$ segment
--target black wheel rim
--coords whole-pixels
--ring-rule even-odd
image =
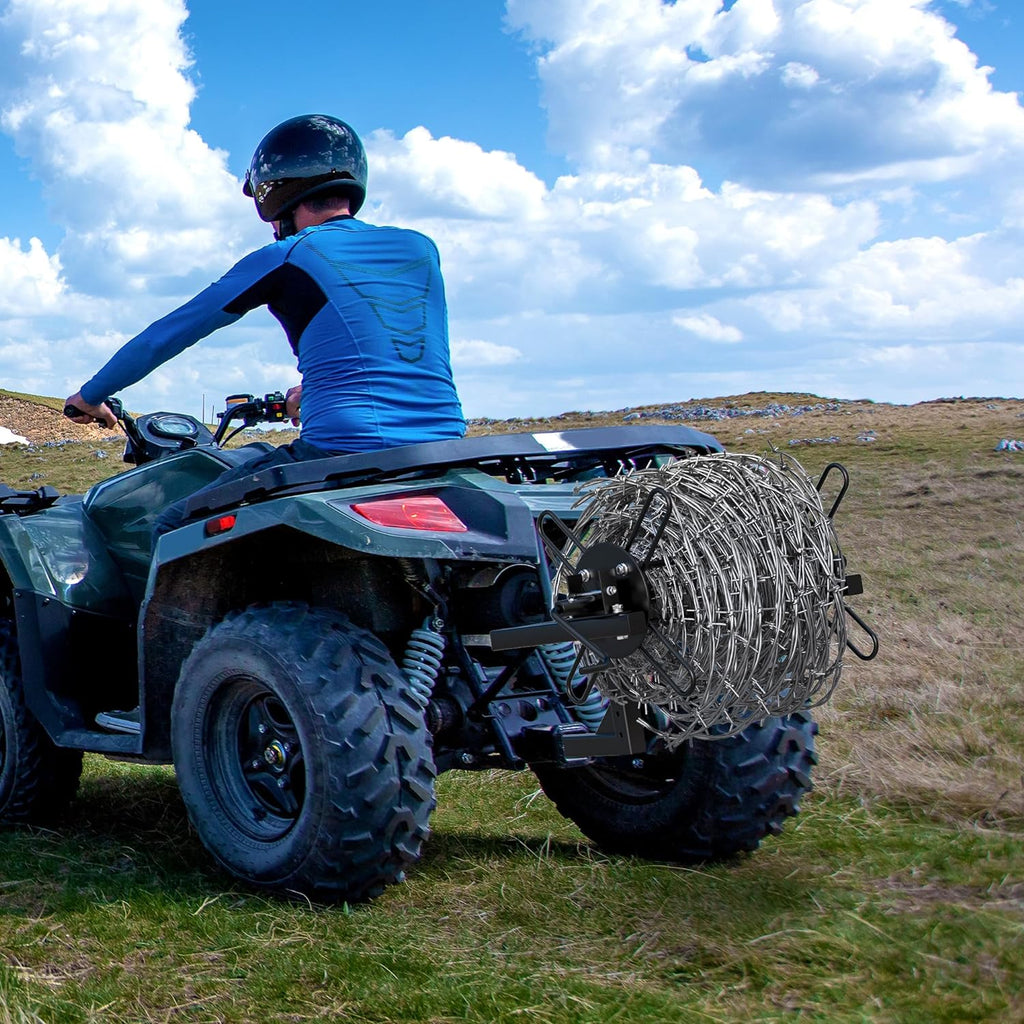
[[[216,798],[233,824],[250,838],[260,841],[275,841],[285,836],[301,817],[306,795],[306,763],[298,731],[283,701],[263,683],[248,677],[234,677],[222,683],[208,707],[203,729],[203,748]]]

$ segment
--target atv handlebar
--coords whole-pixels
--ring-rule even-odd
[[[217,414],[220,423],[212,435],[208,428],[193,417],[183,414],[160,412],[143,415],[137,420],[127,411],[119,398],[106,398],[105,403],[128,438],[123,461],[138,465],[198,445],[212,445],[222,447],[240,430],[262,422],[276,423],[288,419],[285,395],[277,391],[258,397],[247,394],[231,395],[226,398],[226,411]],[[107,427],[105,420],[93,417],[85,410],[69,402],[63,407],[63,414],[72,420],[79,416]]]
[[[226,398],[226,411],[217,414],[220,422],[214,435],[215,443],[220,444],[224,441],[229,425],[236,420],[242,420],[229,437],[239,430],[263,422],[283,422],[287,417],[285,396],[281,391],[266,394],[261,398],[247,394],[231,395]]]

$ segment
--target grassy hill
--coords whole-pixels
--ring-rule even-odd
[[[784,448],[815,474],[834,459],[848,466],[853,484],[836,522],[852,570],[864,574],[866,592],[854,604],[882,637],[881,654],[868,665],[849,658],[834,702],[822,711],[816,790],[799,819],[755,854],[721,866],[685,868],[604,855],[557,815],[528,773],[448,774],[441,779],[434,837],[408,881],[368,907],[329,909],[256,897],[218,874],[188,826],[170,771],[89,759],[81,797],[59,830],[0,832],[0,1021],[205,1021],[512,1022],[871,1021],[1007,1021],[1024,1019],[1024,867],[1019,845],[1024,828],[1024,649],[1020,626],[1024,549],[1024,453],[995,451],[1000,438],[1024,438],[1024,402],[1001,399],[956,400],[904,407],[864,402],[834,403],[808,395],[752,395],[678,404],[752,410],[832,404],[837,408],[693,421],[739,451]],[[91,428],[68,444],[0,450],[0,480],[72,491],[119,469],[120,443]],[[473,423],[474,432],[565,429],[571,425],[657,421],[668,405],[603,413],[576,412],[546,419]]]

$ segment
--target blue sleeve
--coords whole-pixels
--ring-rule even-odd
[[[238,320],[248,308],[239,308],[238,298],[247,292],[253,294],[253,286],[280,267],[286,257],[289,247],[280,243],[271,244],[243,258],[222,277],[184,304],[152,324],[125,344],[81,389],[80,393],[86,402],[96,405],[122,389],[140,380],[165,362],[216,330]],[[233,303],[232,311],[227,313],[227,307]]]

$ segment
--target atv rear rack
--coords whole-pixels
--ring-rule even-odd
[[[565,479],[591,468],[627,466],[635,462],[646,462],[658,455],[702,454],[724,450],[714,437],[685,426],[647,426],[589,428],[552,433],[486,436],[432,442],[276,466],[194,495],[187,508],[187,516],[192,520],[246,503],[263,501],[286,494],[314,492],[383,481],[436,475],[439,470],[473,467],[516,483],[548,478]]]

